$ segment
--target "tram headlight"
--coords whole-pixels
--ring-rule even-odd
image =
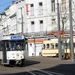
[[[22,56],[21,57],[22,59]]]
[[[17,56],[19,56],[18,52],[16,55]]]
[[[13,58],[15,58],[14,56]]]

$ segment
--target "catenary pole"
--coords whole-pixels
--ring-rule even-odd
[[[70,46],[71,52],[70,50],[71,54],[71,60],[74,61],[74,53],[73,40],[73,32],[72,19],[72,2],[71,4],[72,0],[69,0],[69,7],[70,19],[70,44],[71,48]]]
[[[22,24],[21,22],[22,26],[22,36],[23,34],[23,17],[22,10],[22,6],[21,8],[21,14]]]
[[[58,25],[58,43],[59,55],[59,59],[62,59],[61,46],[61,42],[60,29],[60,16],[59,9],[59,5],[58,0],[57,1],[57,13]]]

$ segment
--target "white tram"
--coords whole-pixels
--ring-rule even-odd
[[[18,65],[23,65],[25,61],[25,49],[26,41],[23,35],[10,35],[8,36],[4,36],[0,37],[0,63],[5,65],[6,64],[13,66],[12,65],[20,64]]]

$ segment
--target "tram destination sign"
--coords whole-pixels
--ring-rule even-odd
[[[11,40],[18,40],[22,39],[22,36],[11,36]]]

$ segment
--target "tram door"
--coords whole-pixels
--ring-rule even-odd
[[[6,42],[4,41],[2,41],[2,49],[3,53],[2,51],[3,55],[2,63],[7,63],[7,59],[6,52],[6,47],[5,46]]]

